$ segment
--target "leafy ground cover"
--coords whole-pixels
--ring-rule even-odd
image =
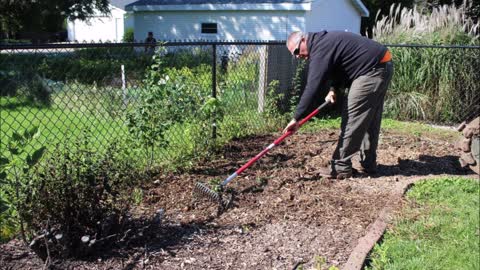
[[[391,228],[387,232],[382,243],[376,246],[371,256],[371,265],[368,269],[480,269],[479,224],[479,201],[480,189],[479,182],[475,180],[467,180],[460,178],[448,177],[418,183],[408,192],[406,206],[399,214]]]
[[[51,267],[83,269],[143,269],[291,269],[296,266],[308,269],[319,265],[342,268],[357,243],[386,204],[400,208],[403,202],[394,200],[395,186],[414,177],[448,176],[470,174],[459,166],[453,143],[455,131],[448,137],[435,132],[405,132],[389,128],[382,131],[379,153],[379,174],[371,176],[360,174],[354,178],[343,181],[328,181],[318,176],[318,168],[326,165],[335,147],[338,129],[307,130],[289,138],[229,185],[236,193],[233,207],[217,218],[215,205],[201,200],[193,200],[191,192],[196,181],[207,182],[217,179],[223,179],[274,140],[279,134],[246,137],[234,140],[193,168],[157,176],[141,188],[139,203],[132,213],[132,222],[143,228],[148,228],[141,222],[162,212],[161,225],[152,230],[136,230],[136,237],[119,245],[108,246],[83,259],[69,260],[53,260]],[[12,269],[41,268],[45,263],[14,239],[0,248],[0,264]],[[353,166],[358,166],[358,161],[355,157]]]

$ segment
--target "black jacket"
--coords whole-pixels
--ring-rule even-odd
[[[348,86],[357,78],[365,74],[377,65],[387,50],[385,46],[365,37],[349,32],[332,31],[332,32],[323,31],[316,33],[308,33],[307,46],[309,53],[309,67],[307,83],[295,113],[294,119],[298,120],[308,115],[310,106],[318,96],[320,89],[324,89],[328,79],[333,81],[333,85],[336,89],[340,85]]]

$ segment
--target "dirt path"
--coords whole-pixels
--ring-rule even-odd
[[[229,185],[237,192],[234,207],[219,217],[216,217],[216,206],[203,201],[192,201],[191,191],[196,181],[209,182],[212,178],[222,180],[274,140],[275,136],[256,136],[235,141],[226,146],[215,160],[206,161],[192,171],[158,177],[156,182],[145,188],[144,203],[135,211],[138,216],[151,215],[160,209],[164,211],[163,224],[143,241],[100,252],[89,260],[61,262],[57,264],[58,268],[91,269],[292,269],[300,264],[307,270],[323,259],[327,265],[343,266],[360,239],[385,206],[395,207],[401,205],[395,186],[414,177],[437,175],[466,175],[466,171],[460,168],[452,140],[437,137],[417,136],[388,132],[383,132],[378,153],[379,171],[377,176],[358,175],[352,179],[341,181],[328,181],[318,177],[317,168],[326,165],[334,149],[338,135],[336,131],[326,130],[321,132],[295,135],[273,150]],[[2,246],[0,254],[0,268],[11,269],[37,269],[43,267],[43,262],[20,247],[17,241]],[[354,166],[358,168],[358,161],[354,158]]]

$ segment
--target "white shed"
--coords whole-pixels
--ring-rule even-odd
[[[359,33],[361,17],[370,15],[368,11],[360,0],[209,0],[140,0],[126,5],[126,10],[132,12],[134,23],[134,35],[136,40],[142,40],[146,37],[148,32],[153,32],[156,40],[285,40],[291,31],[300,31],[313,32],[323,30],[339,30]]]
[[[125,11],[125,5],[133,2],[136,0],[110,0],[110,6],[111,14],[104,14],[97,12],[85,21],[77,20],[71,21],[69,20],[67,25],[68,39],[70,41],[77,41],[81,42],[85,41],[89,42],[93,41],[95,42],[104,41],[118,42],[122,41],[125,30],[129,28],[133,28],[133,18],[129,13]]]

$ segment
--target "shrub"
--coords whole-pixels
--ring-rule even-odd
[[[31,44],[31,41],[26,39],[0,39],[0,44]]]
[[[0,62],[5,64],[0,67],[0,96],[18,96],[20,97],[33,106],[49,106],[51,102],[51,92],[47,83],[44,77],[40,76],[36,70],[36,66],[31,63],[41,59],[37,57],[28,58],[23,55],[18,57],[9,55],[0,55]]]
[[[218,81],[217,98],[211,97],[211,66],[206,64],[195,64],[188,62],[194,67],[171,67],[169,63],[171,55],[164,55],[164,49],[159,48],[154,56],[153,64],[147,71],[144,83],[145,87],[140,93],[137,103],[133,104],[127,113],[127,125],[133,141],[138,147],[143,149],[148,166],[152,166],[154,162],[163,167],[172,167],[193,165],[195,158],[200,158],[206,155],[210,150],[234,137],[240,137],[261,131],[265,132],[271,130],[284,120],[284,114],[279,108],[279,104],[283,98],[276,90],[278,83],[273,82],[266,93],[264,113],[258,113],[258,95],[256,91],[258,86],[258,59],[252,54],[245,54],[237,60],[229,63],[227,70]],[[213,132],[214,123],[218,130],[214,139]]]
[[[46,80],[35,74],[31,79],[27,81],[25,85],[22,86],[17,89],[17,94],[25,98],[28,103],[37,106],[41,107],[46,106],[51,106],[51,89],[48,84]]]
[[[1,84],[0,91],[0,96],[14,96],[16,93],[18,87],[18,83],[15,78],[16,72],[14,71],[4,71],[0,70],[0,86]]]
[[[145,69],[151,64],[150,56],[135,52],[132,47],[121,47],[119,48],[90,48],[77,50],[73,53],[54,56],[45,56],[40,63],[37,72],[43,76],[52,80],[61,81],[74,81],[85,84],[109,85],[115,80],[121,79],[121,65],[124,65],[126,78],[130,81],[135,81],[144,76]]]
[[[289,100],[288,107],[284,109],[290,112],[294,112],[306,85],[308,70],[308,62],[304,60],[299,60],[298,65],[295,71],[295,74],[292,81],[292,90],[286,98]],[[287,102],[283,103],[287,105]]]
[[[123,42],[134,42],[134,29],[132,28],[127,28],[124,33],[124,35],[122,39]]]
[[[186,67],[193,68],[200,65],[211,65],[212,59],[212,51],[211,47],[207,48],[199,47],[192,47],[194,48],[181,49],[175,48],[171,51],[166,53],[164,48],[161,51],[165,52],[164,60],[165,66],[173,68],[179,68]]]
[[[164,148],[163,152],[170,157],[168,164],[160,164],[163,166],[172,168],[172,169],[181,167],[183,168],[187,168],[195,164],[195,160],[197,160],[204,156],[210,149],[214,145],[214,141],[212,137],[211,124],[205,121],[200,121],[197,119],[187,119],[186,122],[173,124],[166,133],[165,139],[168,141],[168,147]]]
[[[238,61],[231,61],[228,66],[224,81],[225,87],[225,91],[240,92],[254,91],[257,90],[258,84],[259,65],[259,61],[257,55],[253,53],[248,53],[243,55]]]
[[[78,140],[72,145],[57,148],[33,177],[34,180],[31,187],[32,195],[26,206],[27,209],[25,219],[28,223],[30,230],[34,232],[36,236],[30,245],[41,257],[46,258],[47,247],[51,256],[59,256],[63,257],[84,255],[100,244],[104,238],[120,233],[127,220],[127,215],[134,198],[130,194],[141,178],[129,157],[126,148],[113,143],[105,153],[96,153],[94,148],[88,143],[89,139],[86,135],[83,140]]]
[[[39,161],[46,148],[42,146],[32,151],[32,143],[39,134],[38,127],[34,127],[29,130],[26,130],[22,133],[13,132],[12,138],[8,143],[8,154],[0,153],[0,182],[1,186],[0,193],[0,230],[1,228],[0,240],[6,240],[16,231],[18,226],[20,227],[22,239],[26,242],[26,233],[24,224],[30,214],[26,205],[31,199],[32,194],[30,189],[32,184],[32,180],[29,176],[32,169]]]
[[[286,116],[282,111],[282,107],[284,99],[284,94],[278,92],[279,82],[278,80],[274,80],[269,83],[267,88],[267,92],[265,104],[265,108],[263,114],[266,120],[267,126],[274,128],[280,123],[285,122]]]
[[[211,74],[210,67],[205,65],[200,65],[193,69],[184,67],[179,69],[173,68],[164,68],[164,62],[163,49],[159,48],[156,55],[153,56],[153,63],[147,72],[144,82],[145,88],[141,93],[138,101],[127,113],[127,125],[130,133],[134,141],[145,150],[146,157],[150,164],[153,162],[155,149],[159,147],[163,148],[168,146],[169,142],[165,137],[166,132],[173,126],[184,122],[188,119],[194,119],[199,116],[198,121],[202,121],[199,110],[208,100],[210,91],[209,80],[204,76]]]

